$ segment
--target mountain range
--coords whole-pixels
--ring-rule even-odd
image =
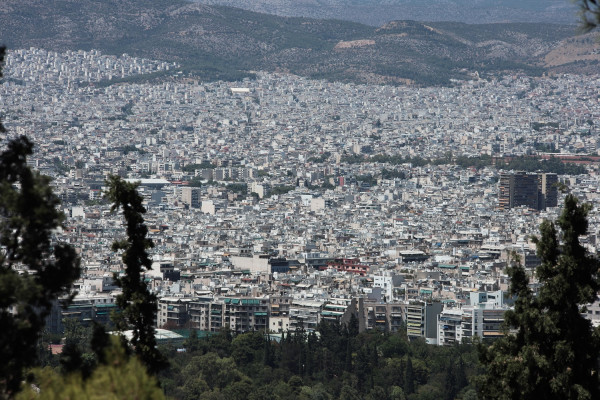
[[[468,24],[457,22],[392,21],[377,27],[347,21],[275,16],[231,7],[206,5],[179,0],[164,1],[159,0],[4,0],[0,4],[0,42],[11,48],[36,47],[55,50],[97,49],[109,54],[127,54],[154,59],[175,61],[182,65],[181,71],[207,79],[238,79],[258,70],[288,72],[313,78],[369,83],[449,84],[451,80],[467,78],[474,74],[519,73],[536,74],[560,72],[597,72],[600,58],[600,48],[593,35],[575,36],[577,26],[539,23]]]
[[[549,23],[577,24],[577,6],[568,0],[430,0],[426,1],[420,0],[194,0],[203,4],[232,6],[254,11],[284,16],[343,19],[375,26],[379,26],[393,20],[446,21],[473,23],[540,22]]]

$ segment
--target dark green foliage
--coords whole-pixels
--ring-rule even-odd
[[[532,122],[531,124],[531,128],[539,132],[542,128],[547,127],[558,129],[559,127],[559,123],[557,122]],[[521,138],[521,139],[525,140],[522,138]]]
[[[537,151],[541,152],[550,153],[557,153],[560,151],[556,149],[556,146],[554,142],[550,143],[544,143],[534,142],[534,147]]]
[[[322,183],[321,188],[326,189],[333,189],[336,187],[327,180],[325,180],[323,184]]]
[[[274,195],[280,195],[285,194],[295,189],[295,187],[293,186],[288,186],[282,185],[284,186],[277,186],[273,187],[266,197],[266,198],[270,197]]]
[[[83,362],[81,350],[77,348],[76,343],[68,342],[64,346],[60,358],[61,369],[64,374],[68,374],[73,373],[79,371],[82,367]]]
[[[321,154],[322,155],[310,157],[307,160],[307,162],[312,163],[322,163],[326,161],[330,158],[331,154],[329,151],[326,151]]]
[[[109,344],[104,349],[106,364],[99,365],[84,381],[80,373],[74,373],[62,376],[50,368],[34,369],[27,378],[35,385],[24,385],[23,392],[16,395],[16,400],[35,399],[44,400],[67,399],[132,399],[161,400],[165,397],[158,385],[155,377],[150,376],[145,368],[137,358],[129,357],[118,338],[112,337]]]
[[[196,169],[205,169],[203,168],[209,169],[213,169],[217,166],[209,162],[204,162],[199,164],[195,163],[191,164],[188,164],[183,167],[182,166],[182,171],[186,172],[191,173],[195,172]]]
[[[64,244],[57,243],[53,240],[52,231],[61,226],[64,216],[58,211],[59,201],[52,191],[49,178],[32,171],[26,164],[26,157],[32,153],[33,145],[26,137],[22,136],[9,141],[7,149],[0,154],[0,246],[4,248],[0,255],[0,359],[0,395],[17,392],[21,382],[23,369],[34,364],[37,353],[37,343],[44,325],[44,320],[58,296],[69,294],[71,286],[79,275],[79,261],[73,248]],[[8,311],[14,307],[14,314]],[[15,268],[21,269],[20,274]]]
[[[125,117],[128,116],[133,115],[133,107],[134,105],[133,101],[129,101],[127,104],[121,107],[121,111]]]
[[[170,368],[161,373],[161,381],[167,395],[174,398],[300,399],[322,398],[327,399],[351,398],[366,399],[405,399],[409,396],[416,399],[434,398],[441,399],[445,386],[450,387],[456,398],[475,386],[469,386],[469,379],[477,370],[477,350],[472,346],[439,347],[426,345],[423,341],[408,342],[405,333],[390,334],[378,331],[357,334],[353,328],[331,323],[323,323],[318,326],[319,335],[299,329],[285,334],[278,342],[259,332],[240,334],[231,339],[230,332],[224,331],[212,336],[194,339],[196,351],[188,347],[185,353],[170,352]],[[453,372],[450,385],[445,382],[451,365]]]
[[[54,367],[58,367],[59,361],[52,353],[50,346],[52,344],[59,344],[63,336],[59,334],[53,334],[49,333],[47,329],[44,329],[41,334],[37,344],[37,359],[36,364],[41,367],[45,367],[47,366]]]
[[[246,366],[260,359],[260,352],[264,347],[264,339],[262,334],[258,332],[252,332],[247,334],[237,336],[231,341],[232,350],[231,352],[232,356],[238,365],[242,366]]]
[[[396,179],[394,178],[402,179],[406,179],[406,174],[404,171],[390,170],[383,168],[381,172],[382,179]]]
[[[143,271],[151,269],[152,262],[148,255],[147,250],[153,246],[152,241],[146,237],[148,232],[142,216],[146,211],[142,204],[142,198],[136,190],[136,185],[128,183],[116,176],[110,176],[108,182],[108,189],[106,196],[113,204],[112,210],[122,209],[126,226],[127,239],[114,242],[112,247],[114,251],[123,251],[122,258],[125,265],[125,273],[123,277],[115,276],[115,283],[122,288],[122,294],[117,296],[116,303],[121,312],[113,314],[113,319],[117,329],[122,330],[132,329],[132,337],[131,342],[135,352],[151,374],[155,374],[166,365],[166,361],[156,347],[154,320],[157,307],[157,300],[155,295],[151,294],[142,276]]]
[[[247,194],[248,189],[248,185],[245,183],[234,183],[226,185],[226,189],[235,193],[241,194],[243,195]]]
[[[455,399],[461,389],[467,386],[467,380],[464,363],[461,357],[459,355],[458,360],[449,360],[447,368],[445,372],[444,391],[444,400],[451,400]]]
[[[54,157],[52,160],[54,167],[59,174],[65,175],[70,169],[70,167],[64,163],[63,162],[59,157]]]
[[[0,156],[0,248],[0,328],[0,398],[14,395],[19,389],[25,368],[32,366],[39,356],[41,362],[50,363],[51,355],[47,351],[48,340],[41,338],[45,319],[57,297],[69,294],[71,285],[79,276],[79,261],[74,250],[70,246],[54,242],[51,231],[61,226],[63,215],[58,210],[59,200],[52,192],[49,178],[32,171],[26,164],[27,156],[32,155],[33,145],[24,135],[10,141]],[[0,78],[6,49],[0,46]],[[0,133],[5,130],[0,119]]]
[[[190,180],[188,182],[188,186],[193,187],[200,187],[204,184],[202,184],[203,179],[197,175]]]
[[[399,155],[391,155],[379,154],[370,157],[355,155],[345,155],[341,157],[341,162],[350,164],[379,162],[380,163],[387,163],[391,165],[412,164],[413,166],[438,165],[450,165],[454,164],[466,168],[474,167],[478,169],[494,164],[494,159],[488,155],[482,155],[478,157],[470,157],[460,156],[453,158],[451,155],[435,159],[426,159],[418,156],[405,158]],[[545,160],[539,160],[535,158],[523,156],[524,157],[516,157],[506,162],[498,162],[495,167],[510,170],[519,170],[531,172],[540,172],[575,175],[587,173],[585,167],[571,163],[564,163],[559,159],[555,157]],[[397,177],[401,178],[405,175],[401,172],[382,169],[382,178],[387,179]],[[357,177],[357,180],[365,179],[365,176]]]
[[[115,149],[124,153],[125,155],[131,152],[136,152],[140,154],[144,154],[147,152],[141,148],[137,148],[136,146],[132,145],[127,145]]]
[[[565,200],[563,212],[555,223],[544,221],[540,227],[541,236],[536,239],[537,255],[542,262],[536,272],[541,286],[536,296],[528,287],[528,277],[522,265],[513,265],[508,271],[511,281],[511,293],[518,296],[514,311],[507,312],[505,316],[507,327],[517,331],[501,339],[488,348],[481,347],[481,359],[488,368],[488,372],[482,380],[481,393],[485,398],[558,399],[589,399],[600,398],[600,382],[598,378],[598,361],[600,354],[600,330],[592,327],[590,322],[581,315],[581,307],[594,301],[600,286],[598,279],[599,260],[587,253],[578,238],[587,233],[588,226],[587,215],[589,208],[587,204],[579,204],[575,196],[569,195]]]
[[[96,356],[97,359],[100,364],[106,364],[106,354],[104,350],[110,345],[110,337],[106,332],[103,326],[95,322],[94,322],[92,326],[92,333],[90,341],[90,347],[92,351]]]
[[[359,321],[357,317],[353,312],[350,316],[350,319],[347,325],[347,330],[348,334],[350,337],[354,337],[358,336],[359,332]]]
[[[581,18],[581,26],[584,31],[589,31],[594,29],[600,26],[600,0],[577,0],[575,3],[579,5],[581,12],[580,14]]]
[[[375,177],[374,177],[370,174],[367,174],[363,175],[359,175],[355,177],[358,182],[362,182],[371,186],[373,186],[377,184],[377,181]]]
[[[404,391],[406,394],[410,394],[414,392],[414,380],[415,382],[413,367],[411,358],[409,357],[406,364],[405,375],[404,380],[405,384],[404,387]]]
[[[464,168],[474,167],[480,169],[484,167],[489,166],[493,164],[493,160],[491,156],[487,155],[482,155],[478,157],[472,157],[458,156],[454,161],[455,164],[460,166]]]
[[[85,380],[91,374],[97,363],[96,355],[92,351],[90,344],[92,339],[93,331],[92,327],[85,327],[79,320],[68,318],[63,321],[64,328],[65,345],[60,356],[60,363],[64,374],[76,372],[80,372]]]
[[[537,172],[552,173],[574,175],[584,174],[587,172],[585,167],[571,163],[563,163],[558,157],[552,157],[546,160],[539,160],[535,158],[523,156],[524,157],[516,157],[505,163],[499,162],[495,167],[508,170],[516,170],[530,172]]]
[[[342,155],[340,158],[340,162],[350,164],[356,164],[360,163],[367,162],[367,159],[363,156],[352,154],[353,155],[349,155],[345,154],[347,155]]]

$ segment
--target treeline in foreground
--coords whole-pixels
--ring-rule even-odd
[[[376,400],[395,399],[477,399],[474,376],[482,372],[478,359],[476,346],[464,345],[445,347],[427,345],[423,340],[407,340],[405,333],[389,334],[377,331],[361,333],[351,327],[322,323],[317,333],[298,330],[285,335],[277,341],[259,332],[244,333],[233,337],[226,331],[205,338],[189,337],[184,346],[187,352],[177,352],[175,348],[166,349],[171,367],[159,375],[165,394],[169,397],[188,400],[197,399],[265,399],[371,399]]]

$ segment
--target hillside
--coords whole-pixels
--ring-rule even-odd
[[[42,0],[5,0],[0,5],[0,41],[10,48],[37,47],[56,50],[97,49],[110,54],[126,53],[137,56],[179,62],[185,73],[191,73],[206,79],[238,79],[256,70],[285,71],[309,77],[368,83],[397,83],[410,82],[422,85],[447,84],[451,78],[464,78],[477,71],[480,75],[505,71],[538,74],[555,69],[565,72],[596,64],[600,56],[591,51],[583,56],[568,51],[569,41],[563,42],[573,36],[574,26],[517,23],[511,24],[472,25],[448,22],[422,23],[411,21],[395,21],[377,28],[352,22],[281,17],[221,6],[211,6],[177,0],[167,2],[156,0],[57,0],[50,3]],[[561,57],[547,61],[545,57],[561,44]]]
[[[491,1],[469,0],[432,0],[428,1],[414,0],[193,0],[201,4],[232,6],[258,12],[264,12],[284,16],[343,19],[375,26],[380,26],[392,20],[447,21],[470,23],[533,22],[571,24],[577,23],[577,6],[567,0],[501,0]]]

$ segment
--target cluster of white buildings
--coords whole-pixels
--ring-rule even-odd
[[[504,272],[509,251],[516,250],[530,269],[537,264],[532,238],[543,218],[555,218],[561,210],[556,206],[540,212],[521,207],[501,211],[498,205],[498,171],[493,165],[479,169],[421,163],[417,157],[439,159],[443,157],[525,155],[551,150],[578,156],[599,153],[600,77],[563,76],[549,77],[504,76],[488,81],[457,82],[452,88],[420,88],[360,85],[312,80],[284,74],[258,73],[256,81],[205,83],[171,73],[176,64],[135,58],[107,56],[96,51],[57,53],[31,49],[9,51],[0,88],[0,106],[7,131],[2,140],[21,133],[30,137],[37,146],[30,165],[51,177],[68,218],[57,238],[71,243],[81,254],[84,271],[70,316],[105,321],[117,295],[110,276],[123,270],[119,255],[110,252],[110,242],[123,235],[122,221],[101,198],[105,178],[113,173],[138,182],[147,205],[146,221],[155,245],[151,252],[156,264],[146,277],[160,298],[157,326],[245,330],[313,329],[323,320],[347,321],[352,313],[359,318],[361,329],[407,329],[409,336],[422,336],[435,343],[451,343],[474,335],[493,336],[499,333],[503,310],[511,305],[502,295],[509,283]],[[583,200],[598,204],[598,165],[590,157],[585,175],[557,177]],[[596,252],[599,229],[597,207],[590,214],[590,232],[583,240],[590,251]],[[143,83],[143,74],[164,72],[164,80]],[[54,315],[54,325],[59,331],[61,315]],[[388,162],[397,155],[405,162]]]

